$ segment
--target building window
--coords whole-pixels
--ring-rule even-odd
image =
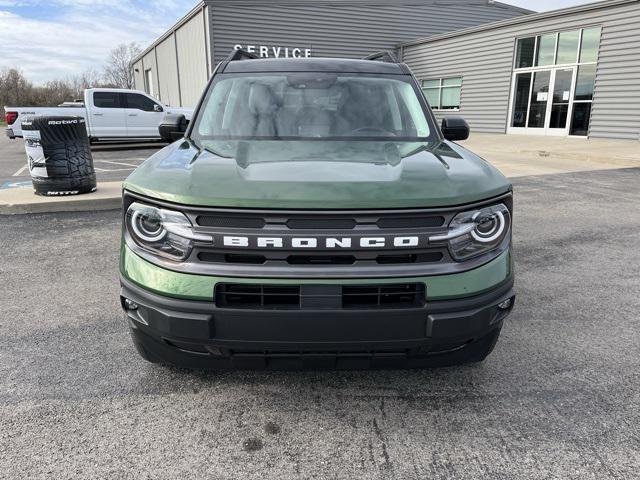
[[[555,62],[555,57],[557,34],[551,35],[544,35],[538,38],[537,48],[536,55],[536,66],[542,66],[553,65]]]
[[[565,134],[583,136],[588,135],[596,77],[597,61],[602,30],[600,26],[531,36],[518,39],[516,45],[511,110],[510,127],[531,131],[544,129],[546,134]]]
[[[597,59],[601,33],[601,27],[582,29],[535,36],[518,39],[516,50],[515,68],[517,69],[558,65],[566,65],[580,63],[595,63]]]
[[[562,32],[559,34],[557,51],[556,64],[571,64],[576,62],[580,39],[580,30],[574,30],[576,31]]]
[[[460,108],[460,104],[462,83],[462,77],[450,77],[448,78],[430,79],[422,81],[422,88],[429,105],[435,110],[456,110]]]
[[[599,49],[601,33],[601,27],[595,27],[597,28],[583,29],[582,42],[580,52],[580,56],[579,63],[596,63]]]
[[[536,37],[531,37],[518,40],[517,55],[516,60],[516,64],[515,68],[525,68],[533,66],[534,57],[536,49]]]
[[[153,96],[154,94],[154,90],[153,79],[152,70],[150,69],[146,69],[145,72],[145,92]]]

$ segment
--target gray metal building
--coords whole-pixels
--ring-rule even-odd
[[[142,53],[133,63],[136,88],[147,91],[169,105],[178,106],[195,106],[209,76],[216,64],[228,55],[233,48],[241,46],[262,56],[319,57],[344,57],[357,58],[382,49],[395,49],[398,44],[412,39],[521,16],[532,12],[491,0],[206,0],[201,2],[180,21]]]
[[[630,139],[640,140],[640,0],[608,0],[582,6],[527,16],[407,42],[400,47],[403,59],[422,82],[424,91],[439,118],[454,114],[464,116],[474,131]]]

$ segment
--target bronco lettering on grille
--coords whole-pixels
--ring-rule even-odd
[[[364,237],[277,237],[247,236],[223,236],[222,241],[223,246],[241,248],[277,248],[300,249],[348,249],[359,248],[363,249],[374,248],[412,248],[427,247],[428,239],[417,236],[386,236]]]

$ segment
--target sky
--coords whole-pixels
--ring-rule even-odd
[[[122,43],[137,42],[144,48],[164,32],[196,4],[196,0],[0,0],[0,67],[16,67],[23,71],[27,78],[37,84],[56,78],[64,78],[81,73],[91,68],[100,71],[111,49]]]
[[[163,33],[196,4],[195,0],[0,0],[0,67],[17,67],[32,81],[37,84],[57,78],[65,78],[92,69],[100,71],[111,49],[121,43],[138,42],[143,49]],[[578,4],[588,3],[593,0],[501,0],[504,2],[539,11],[561,8]]]

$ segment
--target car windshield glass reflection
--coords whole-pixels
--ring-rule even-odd
[[[434,145],[428,142],[358,142],[330,141],[320,142],[297,140],[286,140],[254,141],[248,140],[222,141],[204,140],[203,145],[206,150],[219,157],[236,159],[238,165],[242,167],[258,163],[299,162],[311,162],[315,161],[330,162],[349,162],[366,163],[382,165],[396,165],[404,158],[426,150],[431,150]]]
[[[199,143],[214,140],[359,140],[405,141],[431,140],[432,132],[416,91],[411,83],[400,76],[374,76],[347,74],[341,75],[321,72],[250,76],[222,75],[210,91],[196,122],[191,138]]]

